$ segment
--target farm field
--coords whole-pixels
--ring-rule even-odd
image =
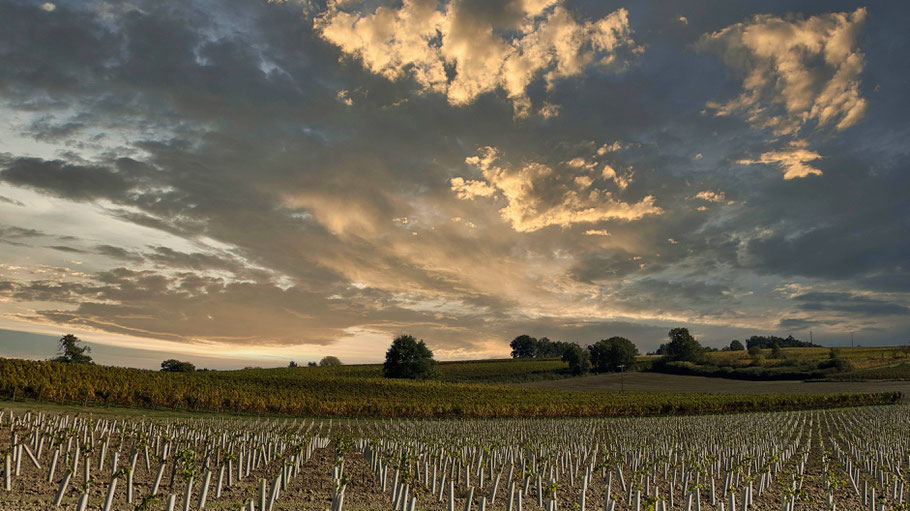
[[[850,347],[834,348],[840,357],[850,362],[854,369],[863,369],[897,364],[903,362],[910,362],[910,346],[886,346],[884,347]],[[774,359],[768,358],[771,350],[767,349],[762,350],[761,364],[766,365],[778,364],[786,360],[799,363],[808,362],[820,362],[828,359],[832,348],[824,347],[799,347],[797,348],[781,348],[783,359]],[[749,354],[744,349],[739,351],[720,351],[710,352],[706,354],[708,361],[716,365],[730,365],[734,367],[746,367],[754,364]]]
[[[347,376],[343,377],[330,370],[320,371],[306,368],[258,369],[235,371],[171,373],[90,365],[78,365],[6,359],[0,359],[0,395],[13,400],[17,397],[56,402],[76,401],[84,404],[125,406],[142,408],[303,416],[399,417],[549,417],[572,416],[625,416],[760,411],[893,403],[899,397],[894,393],[821,395],[780,394],[757,396],[752,395],[663,393],[659,394],[576,392],[525,388],[513,385],[465,384]]]
[[[465,420],[347,420],[219,418],[175,419],[44,413],[0,408],[0,428],[13,434],[0,436],[1,469],[0,510],[10,510],[81,509],[132,510],[136,509],[381,510],[523,510],[583,509],[632,510],[697,509],[798,510],[902,509],[909,492],[902,477],[910,446],[898,439],[910,436],[910,405],[697,417]]]
[[[521,385],[529,388],[557,390],[619,392],[622,386],[628,392],[664,392],[671,391],[679,393],[714,393],[751,395],[760,394],[818,394],[852,392],[901,392],[906,400],[910,397],[910,381],[816,381],[807,382],[796,380],[754,381],[646,372],[629,372],[622,375],[615,373],[593,375],[563,380],[531,382]]]

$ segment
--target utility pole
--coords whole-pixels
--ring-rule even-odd
[[[851,347],[854,347],[854,335],[855,334],[851,333]]]
[[[810,343],[814,343],[813,337],[813,333],[810,329]]]
[[[621,392],[624,392],[624,371],[625,365],[619,365],[617,366],[620,370],[621,378]]]

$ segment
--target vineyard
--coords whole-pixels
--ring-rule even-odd
[[[168,373],[101,366],[0,359],[0,396],[11,399],[24,398],[48,401],[75,401],[85,404],[299,416],[394,417],[556,417],[674,415],[804,409],[895,403],[900,400],[900,393],[811,395],[787,394],[762,395],[576,392],[532,389],[500,385],[463,384],[434,381],[414,381],[340,375],[331,370],[318,371],[307,368],[263,369],[187,373]]]
[[[901,405],[822,411],[806,411],[700,417],[604,419],[378,420],[251,419],[247,418],[182,419],[117,418],[0,410],[0,473],[0,509],[152,510],[231,509],[269,511],[307,509],[318,510],[473,511],[636,510],[893,510],[907,509],[910,444],[910,407]]]

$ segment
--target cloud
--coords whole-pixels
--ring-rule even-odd
[[[635,203],[625,202],[614,197],[613,192],[593,186],[593,180],[587,179],[578,180],[564,172],[556,173],[552,167],[536,162],[530,162],[516,167],[499,163],[500,155],[496,148],[486,147],[478,155],[467,158],[466,162],[480,170],[485,180],[466,181],[458,177],[450,180],[451,189],[462,199],[491,196],[494,190],[505,204],[499,211],[501,217],[509,223],[516,232],[533,232],[549,226],[567,227],[579,223],[592,223],[609,220],[632,221],[651,215],[661,215],[663,210],[655,205],[655,198],[649,194]],[[470,190],[480,190],[482,194],[471,194]],[[619,186],[620,192],[626,186]]]
[[[342,2],[329,2],[326,11],[314,19],[314,28],[322,38],[340,48],[343,54],[358,59],[368,71],[394,81],[409,77],[415,81],[421,92],[444,94],[451,105],[460,106],[472,103],[482,94],[503,90],[512,102],[516,117],[527,117],[532,109],[527,87],[536,79],[543,78],[551,90],[559,80],[581,75],[590,66],[621,69],[626,64],[620,50],[636,51],[626,9],[619,9],[595,21],[579,21],[557,0],[514,2],[502,4],[453,0],[442,4],[429,0],[405,0],[399,8],[381,6],[370,12],[346,9]],[[539,113],[547,119],[559,113],[556,105],[545,103]]]
[[[799,310],[815,312],[826,311],[845,313],[860,314],[867,316],[879,316],[902,315],[910,314],[910,308],[900,304],[881,300],[848,292],[810,292],[793,297],[796,301],[801,302],[798,306]]]
[[[718,202],[716,203],[724,202],[726,199],[724,192],[704,191],[700,191],[692,198],[704,200],[710,202]]]
[[[709,102],[707,107],[720,116],[743,113],[753,126],[772,129],[777,134],[794,135],[813,121],[820,127],[831,126],[837,131],[851,127],[863,117],[868,105],[860,92],[860,76],[865,64],[864,54],[856,48],[867,14],[866,8],[859,8],[851,13],[830,13],[802,19],[786,19],[766,14],[756,15],[749,21],[735,24],[702,37],[698,44],[699,48],[719,50],[727,64],[743,75],[742,92],[738,97],[725,103]]]
[[[820,159],[821,155],[813,151],[798,147],[791,147],[791,148],[763,153],[758,160],[743,159],[736,162],[744,165],[763,164],[776,165],[784,170],[783,179],[788,180],[823,174],[821,170],[810,165],[807,163]]]
[[[102,166],[72,164],[61,160],[45,160],[37,158],[0,156],[0,180],[12,184],[39,189],[60,197],[78,200],[90,200],[104,198],[118,197],[128,190],[132,185],[124,175]]]

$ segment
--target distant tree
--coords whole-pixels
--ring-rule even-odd
[[[536,356],[538,340],[525,334],[518,336],[510,342],[510,347],[512,348],[511,355],[512,358],[531,358]]]
[[[298,365],[294,360],[290,361],[288,367],[291,368],[297,368],[298,366]]]
[[[309,361],[307,364],[308,367],[316,367],[318,365],[317,363],[313,361]]]
[[[741,351],[746,349],[742,342],[738,340],[733,340],[730,342],[729,349],[731,351]]]
[[[615,371],[621,365],[628,367],[635,363],[635,358],[639,353],[637,347],[629,340],[623,337],[615,336],[610,338],[599,341],[589,346],[590,360],[595,371],[602,372]]]
[[[591,367],[590,353],[576,344],[570,342],[570,346],[564,351],[562,358],[563,361],[568,363],[570,372],[573,374],[577,375],[586,373],[590,371]]]
[[[384,377],[391,378],[426,379],[435,377],[436,365],[432,351],[426,346],[423,340],[417,341],[412,335],[401,335],[395,339],[387,352],[382,371]]]
[[[771,349],[770,358],[778,359],[783,358],[784,358],[784,355],[781,348],[778,344],[773,344],[771,345]]]
[[[193,363],[181,361],[174,359],[169,359],[161,362],[161,371],[166,372],[195,372],[195,367]]]
[[[58,356],[51,359],[51,361],[78,364],[93,364],[92,357],[86,354],[91,351],[91,347],[79,345],[82,341],[72,334],[67,334],[59,339],[58,343],[59,347],[58,352]]]
[[[678,361],[701,362],[704,358],[704,349],[690,333],[687,328],[675,328],[670,330],[668,335],[670,342],[666,343],[665,353],[667,358],[672,361]]]
[[[566,350],[577,344],[571,342],[563,341],[551,341],[548,337],[543,337],[538,340],[538,342],[535,356],[541,358],[549,358],[562,357]]]
[[[819,347],[818,345],[810,342],[801,341],[792,337],[792,334],[785,338],[778,337],[771,335],[773,336],[751,336],[746,342],[747,347],[757,346],[763,349],[771,349],[774,344],[778,345],[781,347]]]
[[[327,356],[320,360],[319,365],[324,367],[327,366],[339,366],[343,365],[340,359],[334,356]]]

